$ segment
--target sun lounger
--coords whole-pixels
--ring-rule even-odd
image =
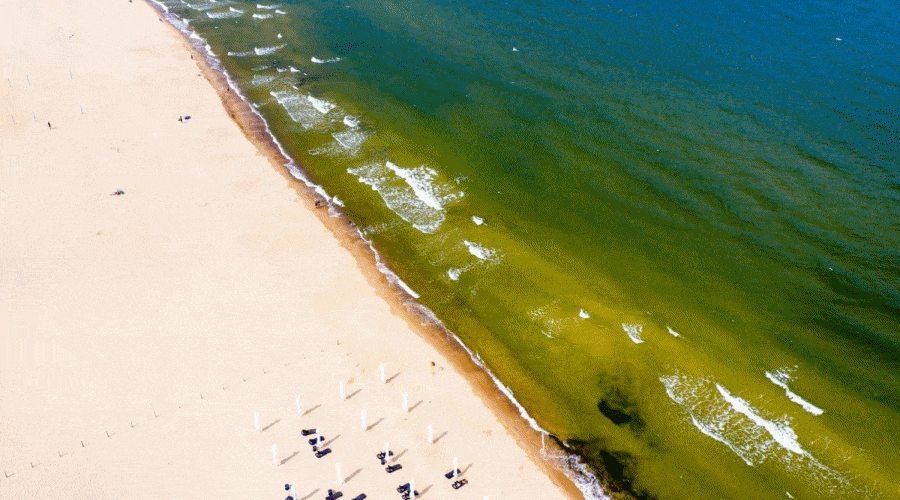
[[[324,442],[324,436],[319,436],[318,440],[317,438],[315,438],[309,439],[308,442],[310,445],[315,445],[321,442]]]
[[[385,459],[386,457],[384,452],[380,452],[375,456],[379,459]],[[387,456],[392,456],[394,455],[393,451],[389,451]]]
[[[332,451],[330,448],[325,448],[325,449],[318,451],[315,452],[315,457],[320,458],[328,454]]]
[[[326,500],[335,500],[343,496],[342,492],[338,491],[330,495],[326,496]]]
[[[394,465],[388,466],[384,469],[389,473],[392,473],[402,468],[402,465],[398,464],[394,464]]]
[[[457,477],[460,473],[459,469],[454,469],[444,474],[445,478],[449,479],[453,479],[455,474]]]
[[[404,500],[410,500],[411,496],[409,492],[408,491],[404,493],[403,493],[401,497]],[[418,491],[415,491],[415,497],[418,498],[420,494],[419,493]]]
[[[355,497],[351,500],[363,500],[366,498],[366,494],[361,494],[356,497]]]
[[[315,434],[317,429],[302,429],[301,432],[302,436],[306,436],[313,435]]]
[[[402,485],[401,485],[397,488],[397,492],[399,493],[403,493],[408,491],[410,487],[410,483],[406,483]]]
[[[453,483],[452,484],[453,489],[458,489],[467,484],[468,482],[465,478],[460,480]]]

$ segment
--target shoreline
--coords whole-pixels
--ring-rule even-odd
[[[6,34],[4,76],[16,80],[1,94],[14,119],[3,126],[4,239],[13,243],[0,254],[0,304],[11,311],[4,367],[0,374],[0,439],[9,445],[0,456],[0,498],[37,498],[52,489],[90,498],[155,498],[225,488],[227,498],[256,494],[288,470],[264,465],[269,443],[294,446],[285,424],[267,430],[285,418],[283,398],[304,390],[303,426],[310,411],[345,433],[360,421],[337,410],[369,403],[369,410],[386,415],[363,431],[396,414],[384,406],[385,391],[409,389],[423,397],[424,408],[371,432],[343,438],[335,450],[345,458],[368,456],[384,432],[413,446],[408,472],[426,478],[457,452],[478,465],[466,475],[474,484],[465,490],[518,499],[525,490],[544,498],[581,498],[581,491],[555,462],[541,457],[541,436],[520,417],[520,410],[466,347],[383,273],[379,256],[349,219],[312,208],[319,194],[312,185],[300,186],[260,117],[235,92],[183,32],[157,32],[151,18],[134,7],[158,9],[150,2],[104,4],[119,23],[107,29],[94,11],[69,0],[11,3],[9,22],[17,21]],[[403,377],[389,386],[367,383],[379,358]],[[350,403],[336,402],[329,380],[358,385]],[[255,407],[278,419],[253,433],[246,414]],[[430,448],[420,446],[424,422],[446,428]],[[453,369],[428,376],[422,355]],[[366,487],[383,486],[384,476],[368,478],[369,463],[361,476]],[[195,116],[189,125],[174,122],[185,110]],[[474,431],[481,431],[479,442],[467,442]],[[15,120],[35,111],[34,121]]]
[[[503,384],[491,374],[487,367],[476,362],[472,353],[453,332],[449,331],[431,311],[416,302],[411,290],[401,281],[395,284],[378,267],[383,258],[354,224],[300,165],[284,151],[273,135],[264,119],[245,100],[223,68],[215,68],[209,58],[219,57],[209,51],[208,45],[201,51],[191,40],[190,36],[164,18],[169,14],[163,7],[152,0],[144,0],[181,40],[183,48],[193,55],[192,59],[218,95],[226,112],[239,127],[248,141],[257,148],[304,202],[306,209],[314,212],[319,220],[354,258],[357,266],[372,286],[391,307],[392,312],[403,319],[412,330],[451,361],[454,369],[461,373],[482,402],[495,414],[533,461],[571,500],[590,498],[565,472],[563,460],[581,459],[566,451],[555,443],[556,438],[545,431],[536,429],[527,419],[531,418],[515,399],[497,386]],[[328,210],[320,210],[313,204],[318,200],[324,200]],[[292,166],[302,178],[292,175]],[[541,456],[545,453],[554,459],[548,460]],[[547,440],[542,439],[541,433],[547,434]]]

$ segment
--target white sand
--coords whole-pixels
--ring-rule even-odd
[[[399,497],[395,487],[412,479],[425,498],[572,499],[577,491],[534,454],[534,440],[500,400],[489,409],[481,399],[497,397],[458,355],[411,326],[398,299],[349,237],[335,235],[320,219],[328,218],[243,135],[190,55],[183,40],[142,1],[6,0],[0,6],[0,345],[0,499],[285,498],[284,483],[296,483],[299,498],[324,498],[326,488],[338,488],[348,500],[363,492],[373,499]],[[320,426],[334,453],[316,460],[299,429]],[[387,475],[374,456],[389,440],[404,469]],[[456,456],[469,484],[455,492],[443,475],[451,466]],[[348,483],[338,487],[334,463],[340,463]],[[367,409],[371,430],[360,429],[360,410]],[[381,384],[378,367],[383,362],[393,380]],[[409,392],[410,413],[401,412],[401,393]],[[294,407],[297,395],[310,413],[300,416]],[[426,444],[427,425],[432,423],[437,443]],[[264,431],[254,430],[253,411],[259,411]],[[348,400],[338,398],[338,382],[345,381]],[[279,465],[272,465],[271,445],[279,448]],[[455,366],[434,345],[454,357]]]

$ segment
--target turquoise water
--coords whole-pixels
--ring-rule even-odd
[[[204,39],[295,161],[351,217],[422,303],[484,360],[536,420],[592,465],[610,495],[649,498],[900,498],[900,120],[900,65],[897,61],[900,7],[884,2],[853,6],[832,1],[727,5],[651,1],[597,4],[572,1],[468,2],[310,1],[273,3],[164,0],[163,4]]]

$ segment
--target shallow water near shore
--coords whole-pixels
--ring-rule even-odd
[[[161,3],[206,41],[286,150],[356,223],[422,303],[484,360],[542,427],[557,435],[595,466],[609,488],[657,498],[900,498],[900,226],[900,127],[897,117],[900,67],[895,60],[897,6],[848,7],[826,2],[715,7],[696,4],[586,4],[578,2],[334,2],[310,0],[274,3],[166,0]]]

